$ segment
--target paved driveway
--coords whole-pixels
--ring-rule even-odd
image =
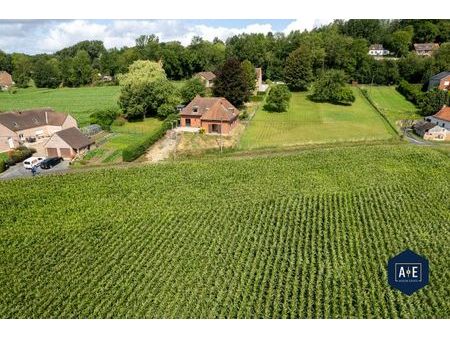
[[[22,162],[20,162],[6,170],[6,171],[0,174],[0,179],[8,179],[22,177],[32,177],[31,170],[25,169]],[[62,162],[50,169],[44,170],[40,168],[37,169],[36,176],[51,173],[65,171],[69,169],[69,161],[62,161]]]

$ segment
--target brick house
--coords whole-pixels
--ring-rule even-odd
[[[13,87],[14,83],[12,79],[12,77],[8,72],[4,71],[0,71],[0,90],[8,90],[12,85]]]
[[[450,71],[444,71],[442,72],[437,74],[433,76],[429,79],[428,86],[428,90],[431,90],[437,87],[438,89],[443,90],[449,90],[450,88]]]
[[[77,127],[77,122],[73,117],[65,113],[56,112],[49,108],[39,109],[0,113],[0,152],[4,152],[17,147],[31,138],[36,139],[46,138],[61,130],[73,127]]]
[[[200,72],[195,75],[195,77],[199,78],[204,84],[206,88],[212,88],[214,84],[214,79],[215,81],[216,76],[213,72],[207,71],[203,72]]]
[[[203,97],[197,96],[180,112],[181,122],[180,120],[181,127],[191,127],[203,129],[208,133],[229,134],[238,123],[239,112],[227,99],[220,97]]]
[[[50,138],[44,145],[46,152],[47,156],[52,157],[61,157],[65,159],[73,159],[77,155],[82,154],[88,151],[90,147],[94,142],[88,137],[79,131],[79,129],[75,127],[70,128],[61,130],[53,134]]]
[[[439,49],[439,44],[435,43],[418,43],[414,44],[414,49],[416,54],[422,56],[431,56],[433,52],[434,51],[438,49]]]

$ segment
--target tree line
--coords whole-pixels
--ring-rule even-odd
[[[142,35],[136,39],[135,46],[129,47],[106,49],[102,41],[83,41],[52,54],[27,55],[20,53],[8,54],[0,50],[0,70],[5,70],[11,73],[18,87],[27,87],[32,79],[37,87],[54,88],[60,86],[75,87],[89,85],[97,85],[115,82],[104,81],[104,76],[109,76],[116,80],[117,75],[126,73],[132,63],[138,60],[161,61],[168,80],[177,80],[190,78],[194,74],[201,71],[216,71],[223,66],[225,60],[232,58],[242,62],[246,60],[254,66],[262,68],[265,80],[285,81],[292,90],[301,90],[308,87],[314,77],[324,70],[335,69],[343,71],[349,80],[361,83],[388,84],[398,83],[402,79],[414,83],[423,83],[433,74],[450,68],[450,20],[355,20],[339,20],[308,32],[293,31],[288,34],[279,33],[257,34],[242,34],[233,36],[224,41],[217,38],[211,42],[195,36],[189,45],[185,47],[178,41],[162,42],[154,35]],[[412,52],[414,43],[433,42],[442,44],[440,48],[431,58],[419,57]],[[380,43],[390,50],[397,59],[376,60],[368,55],[368,47],[374,43]]]

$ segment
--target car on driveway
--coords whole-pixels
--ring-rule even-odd
[[[40,167],[43,169],[49,169],[55,166],[60,163],[64,159],[61,157],[50,157],[44,160],[40,163]]]
[[[30,157],[23,161],[24,168],[26,169],[30,169],[30,170],[34,167],[39,166],[42,161],[45,160],[45,157]]]

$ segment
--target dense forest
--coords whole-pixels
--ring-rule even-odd
[[[52,54],[28,55],[17,53],[8,54],[0,50],[0,70],[5,70],[11,73],[18,87],[28,87],[32,78],[37,87],[54,88],[60,86],[74,87],[112,83],[118,74],[127,72],[129,66],[136,60],[147,60],[162,61],[163,67],[169,79],[177,80],[189,78],[196,72],[209,70],[214,71],[229,58],[236,58],[241,61],[247,60],[257,67],[262,67],[265,80],[284,81],[287,73],[286,65],[290,56],[302,59],[305,74],[310,78],[327,69],[338,69],[345,72],[349,80],[361,83],[390,84],[397,83],[402,79],[412,83],[423,83],[433,74],[450,68],[450,20],[337,20],[330,24],[307,32],[294,31],[286,35],[282,33],[254,34],[243,34],[231,37],[225,41],[215,39],[211,42],[195,36],[187,47],[176,41],[161,43],[156,35],[143,35],[137,38],[135,46],[129,47],[106,49],[102,41],[83,41]],[[442,46],[431,57],[421,57],[412,52],[414,43],[435,42]],[[368,55],[369,46],[375,43],[380,43],[393,53],[393,57],[382,60],[376,60]]]

